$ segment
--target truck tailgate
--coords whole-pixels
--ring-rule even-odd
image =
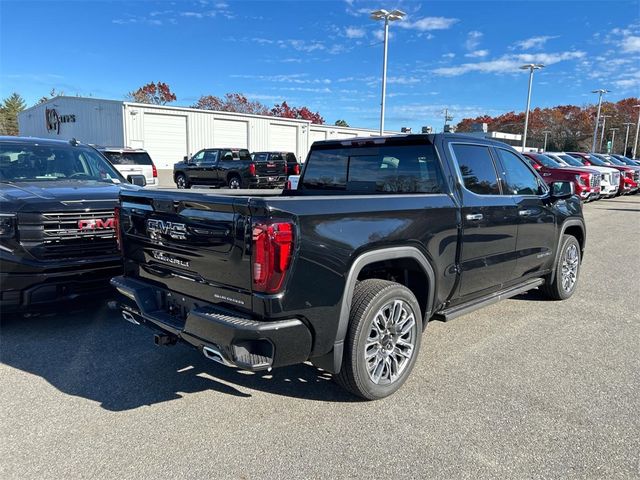
[[[225,304],[251,310],[251,275],[250,248],[251,241],[250,214],[247,197],[231,197],[180,192],[180,200],[175,200],[175,193],[170,191],[140,191],[133,194],[122,195],[120,220],[122,236],[127,238],[122,242],[126,275],[150,280],[163,288],[211,303]]]

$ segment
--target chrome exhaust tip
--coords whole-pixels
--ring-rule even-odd
[[[135,325],[140,325],[140,324],[131,313],[123,309],[122,314],[123,319]]]
[[[211,360],[229,367],[233,367],[235,366],[226,360],[218,349],[212,346],[203,346],[202,351],[205,357]]]

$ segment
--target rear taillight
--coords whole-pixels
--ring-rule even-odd
[[[121,251],[122,249],[122,241],[120,227],[120,208],[121,207],[117,206],[114,209],[114,227],[116,235],[116,239],[118,250]]]
[[[158,176],[158,174],[156,166],[153,163],[152,165],[152,174],[153,178],[157,178]]]
[[[300,173],[300,165],[296,163],[293,170],[294,171],[294,175],[299,175]]]
[[[252,176],[256,176],[256,167],[254,163],[250,163],[252,164],[249,164],[249,174]]]
[[[290,180],[289,179],[286,183],[286,188],[287,190],[291,190],[292,185]]]
[[[283,285],[287,271],[290,265],[294,240],[292,223],[284,222],[275,222],[271,223],[257,223],[253,225],[252,230],[253,250],[252,255],[253,277],[253,290],[270,294],[278,292]]]

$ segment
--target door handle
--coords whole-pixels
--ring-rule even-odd
[[[519,213],[520,216],[529,216],[533,214],[535,212],[532,210],[520,210]]]
[[[470,221],[478,221],[483,219],[483,214],[479,214],[479,213],[477,214],[468,214],[466,215],[466,219]]]

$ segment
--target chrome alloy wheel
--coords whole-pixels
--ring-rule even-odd
[[[178,176],[176,180],[178,190],[179,189],[184,189],[186,186],[186,181],[184,176],[180,175],[181,176]]]
[[[572,244],[564,252],[562,263],[562,287],[565,292],[570,292],[575,286],[577,279],[579,264],[579,258],[578,247]]]
[[[228,183],[228,187],[231,189],[239,189],[240,187],[240,180],[239,178],[234,176],[233,178],[232,176]]]
[[[380,308],[376,314],[371,324],[369,334],[365,344],[364,355],[368,374],[373,383],[382,385],[392,383],[398,378],[409,364],[414,353],[417,331],[414,312],[410,305],[402,300],[392,300]]]

